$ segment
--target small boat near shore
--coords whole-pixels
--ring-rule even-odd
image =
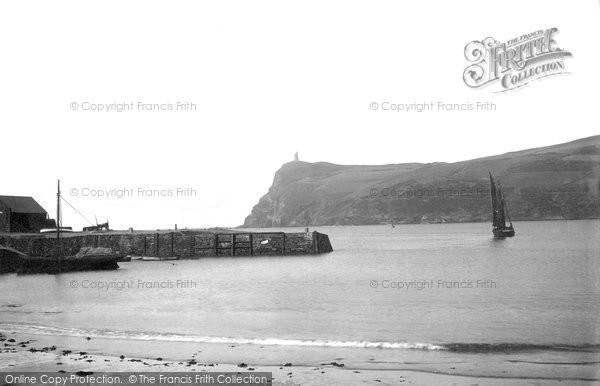
[[[179,257],[177,256],[167,256],[163,257],[151,256],[143,256],[139,259],[143,261],[166,261],[179,260]]]
[[[51,257],[29,257],[23,258],[21,263],[16,272],[19,274],[31,274],[42,273],[55,274],[67,272],[107,270],[115,270],[119,268],[118,261],[120,257],[112,255],[87,255],[84,257],[70,256],[62,257],[59,264],[55,258]]]
[[[73,231],[72,227],[60,227],[60,230],[59,230],[56,228],[45,228],[40,230],[40,233],[43,234],[54,234],[60,231],[61,233],[73,233]]]
[[[73,256],[61,257],[60,262],[54,256],[29,256],[12,248],[0,246],[0,273],[35,274],[43,273],[54,274],[64,272],[83,271],[112,270],[120,268],[117,263],[123,255],[115,253],[109,248],[96,248],[86,247],[81,249],[79,253]]]

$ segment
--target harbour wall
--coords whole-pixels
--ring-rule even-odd
[[[103,247],[110,248],[115,252],[135,256],[170,257],[176,256],[182,259],[193,259],[205,257],[234,256],[291,255],[302,255],[326,253],[333,251],[328,235],[317,232],[288,233],[280,232],[240,232],[224,233],[181,231],[168,231],[170,232],[124,233],[102,233],[68,234],[61,235],[58,246],[59,256],[73,256],[83,247]],[[16,236],[5,234],[0,236],[0,245],[11,248],[33,257],[56,256],[57,246],[57,239],[48,235],[24,235]]]

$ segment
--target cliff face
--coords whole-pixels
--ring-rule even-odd
[[[491,221],[488,170],[502,184],[512,220],[573,219],[600,218],[600,135],[567,143],[455,163],[405,164],[374,166],[349,166],[326,163],[311,163],[295,161],[285,164],[276,172],[273,183],[266,195],[262,197],[244,223],[245,227],[301,226],[316,225],[363,225],[372,224]]]

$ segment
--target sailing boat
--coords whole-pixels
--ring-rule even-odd
[[[503,196],[501,185],[495,183],[490,171],[491,196],[493,220],[493,234],[495,238],[513,237],[516,234]],[[507,217],[510,225],[505,224]]]
[[[26,256],[22,257],[20,265],[17,270],[17,273],[48,273],[53,274],[65,272],[99,270],[110,270],[119,269],[117,261],[125,255],[119,254],[114,254],[110,248],[81,247],[79,252],[73,256],[63,256],[61,249],[61,235],[64,231],[61,219],[61,200],[60,181],[58,181],[57,202],[56,236],[54,256]]]

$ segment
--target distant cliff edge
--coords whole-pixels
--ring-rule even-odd
[[[338,165],[324,162],[312,163],[297,161],[286,163],[276,172],[273,183],[267,194],[262,197],[244,222],[244,227],[258,227],[385,224],[394,223],[426,223],[491,221],[488,170],[502,183],[512,220],[584,219],[600,217],[600,135],[561,144],[454,163],[417,163],[370,166]]]

